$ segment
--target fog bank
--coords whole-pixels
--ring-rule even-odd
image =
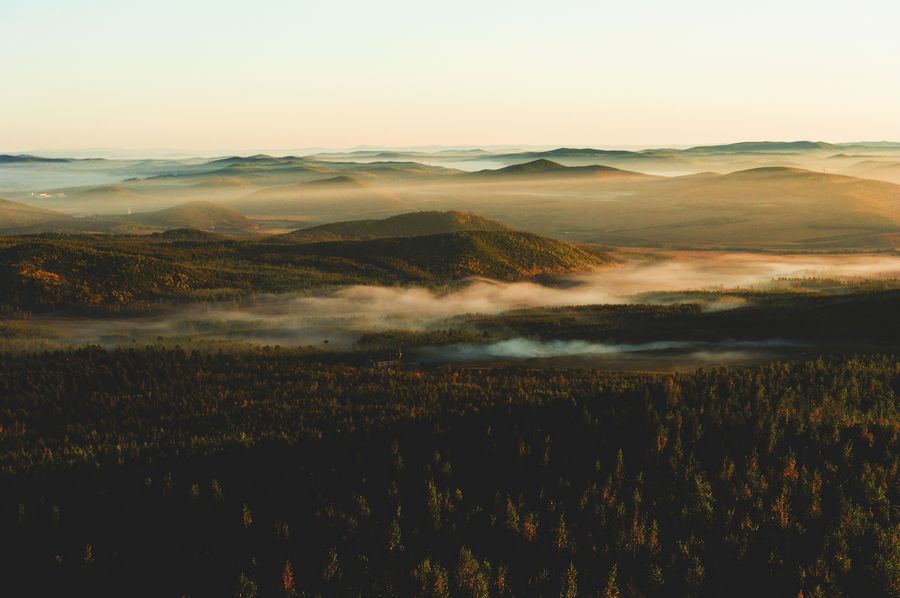
[[[777,255],[706,252],[672,252],[662,255],[634,252],[620,265],[558,279],[550,286],[532,282],[504,283],[479,279],[453,291],[441,292],[422,288],[357,286],[313,294],[262,295],[235,303],[191,305],[163,315],[135,317],[69,318],[46,316],[34,319],[60,331],[66,344],[99,343],[109,345],[152,343],[167,339],[236,341],[285,346],[312,345],[326,348],[351,349],[362,334],[388,330],[426,330],[436,327],[450,327],[449,318],[469,314],[495,314],[514,309],[598,304],[699,302],[708,310],[735,309],[748,303],[746,298],[717,295],[678,297],[679,292],[739,289],[768,289],[786,285],[785,279],[900,279],[900,257],[893,255]],[[501,357],[519,354],[535,356],[626,351],[630,348],[563,342],[524,345],[519,342],[480,348]]]
[[[723,351],[766,349],[802,346],[790,341],[777,339],[762,341],[732,341],[710,342],[682,341],[663,341],[644,343],[599,343],[576,340],[562,340],[544,341],[522,338],[517,338],[490,343],[461,343],[445,346],[425,347],[415,350],[414,354],[424,362],[473,362],[498,360],[519,360],[573,356],[601,356],[631,353],[640,353],[674,351],[693,353],[697,352],[716,353]]]

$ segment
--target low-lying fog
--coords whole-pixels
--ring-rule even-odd
[[[581,356],[604,356],[637,353],[658,353],[675,352],[691,354],[703,353],[710,354],[725,350],[730,351],[785,348],[804,346],[787,340],[702,342],[698,341],[660,341],[645,343],[599,343],[577,340],[562,340],[544,341],[521,338],[486,343],[459,343],[446,346],[422,348],[416,351],[416,357],[424,362],[479,362],[495,360],[513,360]]]
[[[38,324],[49,326],[60,335],[56,342],[75,344],[133,345],[157,342],[238,341],[290,346],[315,346],[328,349],[351,350],[362,334],[388,330],[423,330],[448,327],[449,318],[469,314],[495,314],[512,309],[612,303],[670,303],[679,299],[670,293],[703,290],[764,289],[786,284],[784,279],[900,279],[900,257],[893,255],[781,255],[705,252],[668,252],[661,255],[638,251],[627,253],[620,265],[558,279],[550,287],[533,282],[505,283],[478,279],[459,289],[443,293],[420,288],[357,286],[315,294],[261,295],[238,303],[194,305],[161,315],[134,317],[73,318],[49,315],[34,318]],[[740,342],[703,346],[693,343],[652,343],[641,346],[603,345],[574,341],[539,342],[525,338],[491,344],[447,346],[418,352],[423,360],[521,359],[540,357],[650,352],[664,350],[715,354],[731,350],[766,349],[765,345],[743,346]],[[699,298],[706,310],[730,309],[746,304],[741,298],[708,296]],[[768,347],[784,344],[773,338]]]

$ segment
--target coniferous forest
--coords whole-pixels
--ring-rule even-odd
[[[620,596],[891,596],[900,593],[900,526],[897,519],[900,362],[894,354],[828,358],[735,370],[711,369],[664,375],[516,368],[371,369],[312,357],[295,350],[261,348],[225,353],[160,349],[112,350],[92,349],[0,356],[0,516],[4,596]]]

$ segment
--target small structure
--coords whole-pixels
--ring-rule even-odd
[[[403,356],[402,349],[398,348],[396,357],[392,359],[374,359],[369,361],[370,367],[374,369],[400,369],[403,365]]]

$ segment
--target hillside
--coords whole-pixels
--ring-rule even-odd
[[[339,176],[330,177],[323,179],[319,179],[308,182],[304,184],[305,188],[315,188],[319,187],[323,188],[338,187],[362,187],[361,183],[353,177],[346,175],[337,175]]]
[[[612,260],[603,255],[592,255],[572,245],[531,234],[507,231],[472,231],[415,237],[321,243],[267,243],[254,240],[235,240],[195,231],[181,230],[161,234],[138,236],[79,235],[44,237],[0,237],[0,304],[28,310],[73,306],[131,306],[153,303],[233,297],[253,293],[278,293],[348,284],[441,286],[474,276],[510,281],[526,279],[537,275],[584,271]]]
[[[233,209],[210,202],[202,201],[194,201],[154,212],[132,215],[129,219],[149,227],[166,229],[185,228],[191,228],[224,233],[244,233],[255,230],[259,227],[252,221]]]
[[[211,202],[195,201],[157,211],[120,215],[100,215],[80,217],[72,217],[62,213],[23,206],[29,210],[31,222],[20,224],[15,228],[0,226],[0,230],[9,234],[72,233],[144,234],[174,229],[183,229],[188,228],[234,235],[244,235],[257,232],[259,225],[234,210]],[[0,224],[2,224],[2,208],[0,208]]]
[[[781,249],[886,249],[894,247],[900,227],[900,186],[889,182],[826,173],[795,167],[757,167],[721,174],[710,172],[685,176],[649,176],[602,166],[567,167],[551,160],[538,160],[503,168],[442,178],[413,186],[382,187],[344,180],[293,187],[277,200],[271,200],[273,189],[265,189],[231,205],[248,215],[295,215],[321,222],[379,217],[417,209],[470,211],[505,223],[509,226],[575,242],[682,247],[735,247]],[[349,238],[368,238],[382,234],[350,234]],[[329,240],[326,235],[311,240]]]
[[[889,181],[895,183],[900,183],[900,160],[891,161],[887,160],[863,160],[843,169],[844,173],[849,175],[874,179]]]
[[[494,170],[484,170],[474,174],[503,176],[504,175],[527,174],[538,174],[550,172],[556,173],[567,169],[562,164],[546,159],[541,158],[525,163],[511,165],[506,167]]]
[[[554,173],[522,177],[470,176],[479,183],[447,195],[453,206],[499,219],[513,227],[575,242],[678,247],[733,247],[779,249],[889,249],[895,246],[900,232],[900,184],[786,167],[759,167],[723,174],[709,173],[675,177],[613,177],[593,176],[561,177]],[[433,201],[434,208],[444,206]]]
[[[629,237],[644,244],[656,244],[817,248],[889,248],[891,235],[900,230],[900,186],[890,183],[791,168],[772,167],[750,169],[717,176],[675,178],[656,181],[634,191],[627,203],[621,202],[596,207],[595,217],[604,221],[612,235],[604,240],[611,242]]]
[[[347,173],[352,174],[371,175],[386,179],[416,178],[454,174],[455,170],[408,161],[374,161],[362,163],[318,160],[313,157],[296,157],[292,156],[278,157],[263,155],[246,157],[233,157],[214,160],[205,164],[197,174],[204,177],[215,176],[229,176],[248,177],[252,180],[267,180],[277,184],[290,182],[297,183],[309,182],[324,178],[333,177]]]
[[[303,229],[275,237],[272,239],[296,242],[313,242],[351,240],[364,240],[391,237],[405,237],[440,234],[476,230],[490,230],[497,231],[508,230],[501,223],[469,213],[454,211],[441,212],[432,211],[408,213],[379,220],[371,219],[332,223]]]
[[[584,271],[604,263],[606,259],[588,253],[572,245],[530,233],[507,231],[466,231],[456,233],[411,237],[378,239],[354,242],[317,243],[304,246],[304,252],[325,257],[342,258],[390,274],[394,271],[413,280],[440,282],[475,276],[507,281],[518,280],[539,275]]]
[[[640,157],[641,153],[627,150],[609,150],[590,148],[569,148],[565,147],[539,153],[546,158],[561,157],[588,156],[597,158],[612,157]]]
[[[460,210],[499,220],[513,227],[575,242],[680,247],[734,247],[764,249],[890,249],[900,243],[897,184],[900,180],[897,153],[889,144],[830,144],[813,141],[768,142],[764,141],[687,148],[619,149],[564,147],[546,150],[452,151],[447,152],[371,150],[314,156],[237,156],[214,160],[74,161],[65,165],[11,165],[0,174],[11,185],[3,197],[29,203],[40,192],[42,207],[92,217],[39,222],[16,230],[20,232],[64,231],[79,232],[144,233],[183,227],[203,228],[228,234],[252,233],[256,227],[230,213],[208,219],[192,214],[184,218],[164,219],[142,215],[192,200],[211,201],[239,212],[272,232],[286,232],[301,226],[386,217],[409,212]],[[309,241],[376,238],[396,232],[329,233],[321,229]],[[104,177],[105,181],[55,187],[49,183],[62,175],[72,182]],[[426,228],[416,233],[453,232]]]
[[[0,230],[10,232],[16,229],[54,220],[62,220],[69,217],[61,213],[20,203],[0,199]]]
[[[810,151],[826,151],[835,150],[838,146],[829,143],[806,141],[780,142],[760,141],[762,142],[742,142],[719,145],[696,146],[683,151],[697,153],[764,152],[787,152]]]
[[[809,207],[811,211],[809,218],[833,214],[836,219],[842,213],[860,224],[871,220],[871,216],[883,218],[883,222],[878,223],[889,227],[900,225],[900,186],[891,183],[848,176],[823,173],[797,168],[769,167],[734,172],[720,177],[719,181],[728,184],[744,185],[743,195],[770,193],[771,199],[781,199],[783,205],[790,208]],[[829,224],[836,227],[849,222],[836,220]],[[732,192],[733,196],[740,193],[743,189],[736,187]]]
[[[489,156],[491,163],[503,166],[528,162],[538,159],[548,159],[566,166],[578,166],[599,164],[651,174],[664,175],[690,174],[709,170],[724,172],[762,166],[792,166],[819,170],[821,162],[839,150],[859,150],[876,153],[886,158],[893,154],[896,160],[896,147],[892,144],[833,144],[825,142],[800,140],[783,142],[757,141],[698,146],[686,148],[661,147],[641,149],[611,149],[562,147],[543,151],[517,151],[498,153]],[[483,163],[484,156],[475,156],[468,159],[473,163]]]
[[[38,163],[58,163],[69,162],[69,160],[64,158],[50,158],[24,154],[0,154],[0,164]]]
[[[596,164],[577,166],[567,166],[545,158],[540,158],[525,163],[515,164],[494,170],[488,169],[469,174],[469,178],[498,178],[531,177],[541,176],[562,178],[577,177],[610,177],[633,178],[649,178],[649,175]],[[579,156],[585,156],[581,152]]]

